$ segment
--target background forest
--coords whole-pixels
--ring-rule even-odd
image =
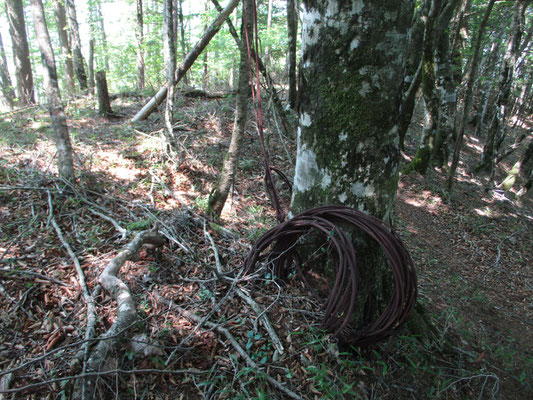
[[[330,101],[331,93],[312,98],[311,71],[320,61],[301,56],[310,50],[313,22],[342,14],[353,17],[372,2],[352,0],[352,11],[341,10],[341,1],[245,0],[0,0],[0,399],[113,398],[132,399],[533,399],[533,129],[532,53],[533,7],[527,0],[399,0],[397,7],[404,15],[408,29],[399,48],[401,73],[390,77],[400,89],[390,108],[382,108],[383,121],[394,120],[394,176],[392,208],[381,214],[363,204],[359,208],[391,223],[413,259],[418,281],[417,305],[407,323],[394,329],[393,335],[371,346],[352,346],[323,329],[324,303],[333,285],[332,270],[311,268],[304,275],[297,268],[283,281],[276,278],[271,260],[260,256],[258,270],[245,269],[256,242],[290,210],[301,210],[297,192],[311,185],[299,175],[305,154],[300,150],[310,123],[308,109]],[[362,114],[373,114],[364,85],[353,115],[338,95],[338,120],[364,126]],[[348,141],[346,147],[361,149],[369,165],[381,147]],[[308,257],[319,260],[333,252],[327,238]],[[359,36],[337,53],[340,57],[366,47]],[[297,243],[308,246],[310,234]],[[353,63],[361,72],[369,65]],[[305,201],[323,204],[308,195]],[[388,141],[385,132],[376,141]],[[257,11],[257,32],[252,11]]]

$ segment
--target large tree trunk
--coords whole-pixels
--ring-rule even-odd
[[[6,8],[9,25],[9,30],[12,42],[14,61],[16,71],[17,89],[17,93],[19,100],[22,104],[31,104],[35,103],[33,77],[26,31],[26,26],[24,18],[23,3],[21,0],[6,0]]]
[[[31,9],[33,17],[35,30],[45,69],[44,80],[49,112],[54,130],[56,139],[58,166],[58,171],[60,176],[70,181],[74,181],[74,173],[72,153],[72,149],[65,115],[61,99],[58,83],[57,74],[54,56],[46,23],[44,9],[41,0],[31,0]]]
[[[411,22],[413,9],[411,1],[370,0],[354,2],[332,0],[327,3],[314,0],[304,0],[302,35],[302,80],[296,163],[291,211],[295,214],[312,207],[330,204],[341,204],[350,206],[385,220],[393,216],[398,182],[399,149],[398,134],[398,100],[401,90],[407,32]],[[361,323],[381,312],[391,277],[387,270],[387,263],[378,246],[373,241],[354,234],[359,259],[364,261],[361,266],[361,281],[366,282],[360,290],[356,320]],[[369,311],[365,317],[362,309],[368,307]]]
[[[144,89],[145,81],[145,75],[144,47],[143,20],[143,4],[142,0],[136,0],[136,37],[137,41],[136,62],[136,81],[137,89],[140,90]]]
[[[85,63],[81,48],[81,42],[75,7],[74,0],[65,0],[67,14],[71,37],[71,41],[73,53],[73,57],[75,73],[81,90],[82,92],[86,92],[88,88],[87,76],[85,70]]]
[[[292,109],[296,107],[297,96],[296,59],[297,36],[298,26],[298,0],[287,0],[287,13],[288,35],[288,52],[288,64],[289,86],[289,95],[288,93],[289,104]]]
[[[233,130],[230,145],[224,161],[220,175],[216,185],[210,195],[208,205],[208,214],[215,218],[219,217],[227,199],[229,191],[234,182],[241,151],[242,143],[246,128],[250,73],[246,37],[244,32],[245,26],[248,32],[249,44],[253,44],[253,0],[243,0],[243,18],[241,30],[241,41],[239,47],[240,58],[238,88],[238,93]]]
[[[63,2],[62,0],[54,0],[54,10],[56,18],[56,23],[63,57],[65,66],[65,82],[67,90],[67,93],[72,94],[75,92],[74,70],[72,56],[72,52],[68,32],[66,13]]]
[[[12,109],[14,105],[15,98],[15,94],[12,85],[7,63],[7,60],[1,35],[0,36],[0,83],[2,91],[2,98],[4,103],[7,108]]]
[[[237,5],[240,0],[231,0],[226,7],[223,12],[220,13],[201,38],[183,60],[176,72],[175,77],[176,77],[175,84],[179,82],[190,68],[195,61],[219,30],[221,26]],[[160,88],[154,97],[133,117],[132,122],[137,122],[147,118],[167,96],[168,86],[168,82],[166,82],[164,86]]]

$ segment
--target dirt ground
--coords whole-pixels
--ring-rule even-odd
[[[77,257],[97,306],[96,337],[111,327],[117,315],[116,304],[107,293],[95,291],[101,271],[140,230],[156,227],[170,240],[162,249],[143,249],[136,260],[126,262],[119,275],[134,296],[139,321],[123,335],[119,349],[108,358],[107,372],[99,376],[98,398],[196,399],[289,398],[288,394],[273,386],[272,379],[305,399],[533,399],[533,201],[531,193],[516,199],[519,179],[510,193],[485,188],[487,176],[472,173],[482,149],[482,138],[468,138],[452,194],[445,191],[445,171],[434,170],[425,177],[414,174],[400,177],[395,226],[415,261],[419,284],[419,299],[437,333],[429,340],[410,331],[369,350],[344,349],[319,329],[321,304],[296,279],[283,286],[266,275],[238,286],[265,311],[259,314],[237,294],[232,283],[218,279],[214,271],[218,262],[226,272],[240,269],[252,243],[276,222],[262,183],[261,149],[251,122],[244,146],[239,175],[219,225],[210,224],[202,217],[231,135],[234,99],[183,98],[177,102],[174,130],[178,146],[171,162],[162,150],[160,117],[154,114],[149,121],[132,127],[127,121],[145,100],[132,96],[115,98],[113,106],[120,117],[106,120],[96,115],[94,102],[83,99],[70,102],[67,110],[79,175],[76,187],[70,187],[55,177],[53,132],[43,109],[0,115],[0,313],[0,369],[5,398],[73,398],[84,358],[79,356],[87,323],[87,311],[74,261]],[[283,135],[267,107],[266,123],[273,164],[291,176],[295,141]],[[407,163],[414,154],[419,123],[414,122],[403,161]],[[495,178],[500,182],[520,154],[514,154],[500,166]],[[280,344],[257,322],[266,314],[280,340]],[[175,306],[201,317],[208,316],[210,324],[200,326]],[[224,328],[255,364],[254,368],[224,332]],[[287,188],[280,186],[286,204],[290,200]],[[64,241],[60,239],[52,220],[60,227]]]

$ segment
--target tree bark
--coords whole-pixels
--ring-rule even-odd
[[[94,95],[95,82],[94,67],[94,59],[95,41],[92,37],[89,42],[89,47],[88,68],[88,90],[89,94]]]
[[[298,21],[298,0],[287,0],[287,20],[289,48],[288,61],[289,89],[288,97],[290,106],[292,109],[296,109],[297,91],[297,80],[296,73],[297,69],[296,54],[297,41]]]
[[[524,14],[528,3],[524,0],[517,0],[514,6],[513,18],[499,82],[498,93],[495,105],[495,110],[491,120],[487,136],[487,140],[483,150],[481,162],[476,169],[479,170],[488,170],[492,174],[495,163],[494,159],[497,155],[500,146],[504,139],[509,108],[509,102],[514,73],[518,58],[524,21]]]
[[[458,165],[460,153],[462,148],[466,123],[468,118],[468,114],[472,98],[474,86],[476,79],[480,57],[482,41],[487,24],[495,2],[495,0],[490,0],[486,8],[484,16],[481,22],[474,47],[474,51],[466,78],[467,84],[458,132],[447,183],[448,190],[451,191],[453,183],[454,176]]]
[[[173,25],[174,21],[173,14],[174,14],[173,5],[173,0],[163,0],[163,15],[164,47],[165,71],[168,84],[167,100],[165,109],[164,118],[165,123],[164,136],[165,150],[172,150],[173,142],[174,141],[172,124],[173,120],[173,106],[175,82],[174,72],[176,69],[176,51],[174,31]]]
[[[186,42],[184,22],[183,13],[183,2],[182,0],[178,0],[178,10],[177,8],[180,33],[180,39],[181,47],[182,59],[184,59],[187,53],[187,49]],[[184,83],[187,87],[188,81],[187,74],[185,74],[183,78]]]
[[[32,69],[26,31],[26,26],[24,18],[23,3],[21,0],[6,0],[6,8],[9,25],[9,30],[12,42],[13,55],[16,72],[17,88],[17,94],[20,102],[26,105],[35,103]]]
[[[106,77],[106,71],[101,70],[96,73],[96,80],[97,94],[99,106],[99,113],[104,116],[114,115],[111,108]]]
[[[69,39],[68,30],[65,7],[62,0],[54,0],[54,10],[56,18],[56,23],[63,57],[65,66],[65,85],[69,94],[74,94],[75,90],[74,71],[72,56],[72,52]]]
[[[57,148],[58,170],[60,176],[70,181],[74,181],[74,172],[71,143],[59,89],[55,61],[45,18],[44,8],[41,0],[31,0],[31,9],[34,22],[34,26],[45,69],[44,80],[49,112],[54,130]]]
[[[209,80],[209,53],[206,49],[203,53],[203,69],[202,84],[202,88],[207,91],[208,90]],[[207,30],[207,23],[209,10],[210,0],[205,0],[205,5],[204,14],[206,17],[206,23],[204,27],[204,31]]]
[[[81,42],[74,0],[65,0],[67,14],[71,37],[71,41],[73,53],[73,60],[75,72],[81,91],[86,92],[88,88],[87,76],[85,70],[85,63],[81,48]]]
[[[143,4],[142,0],[136,0],[136,38],[137,42],[136,61],[136,81],[137,89],[140,90],[144,89],[145,83],[145,72],[144,49],[143,19]]]
[[[109,58],[107,40],[105,29],[104,19],[103,15],[102,10],[101,0],[97,0],[95,4],[96,6],[96,15],[99,27],[100,34],[101,36],[101,40],[102,50],[105,68],[106,72],[110,70],[109,63]]]
[[[0,36],[0,83],[2,91],[2,97],[6,107],[11,110],[13,108],[15,100],[15,94],[12,86],[11,79],[9,73],[8,67],[7,60],[1,35]]]
[[[411,1],[370,0],[355,2],[332,0],[326,3],[315,0],[304,0],[302,35],[302,80],[296,163],[291,209],[293,214],[321,205],[341,204],[353,207],[386,221],[393,215],[398,182],[399,149],[398,136],[398,121],[399,113],[397,101],[401,93],[402,80],[397,78],[403,73],[407,32],[411,22],[413,10]],[[366,284],[359,291],[358,302],[361,306],[354,319],[359,323],[373,317],[384,308],[391,277],[387,269],[387,263],[376,243],[353,232],[358,254],[365,264],[361,269],[361,280]],[[368,312],[365,316],[364,307]]]
[[[179,82],[195,61],[219,30],[225,19],[229,16],[240,0],[231,0],[221,14],[220,13],[201,38],[183,60],[176,72],[175,77],[175,85]],[[164,86],[162,86],[153,98],[133,117],[132,122],[137,122],[147,118],[166,97],[168,89],[168,82],[166,82]]]
[[[422,91],[424,103],[424,115],[425,121],[418,149],[412,161],[407,168],[407,171],[413,170],[424,175],[429,167],[435,143],[435,137],[438,125],[439,108],[439,104],[436,87],[435,60],[434,54],[435,46],[435,26],[438,15],[441,8],[442,0],[432,0],[427,5],[427,15],[425,19],[425,26],[422,50]]]
[[[228,196],[230,189],[234,182],[241,151],[242,143],[246,128],[248,103],[250,71],[247,46],[244,29],[247,29],[250,46],[254,43],[253,38],[253,0],[243,0],[243,17],[241,29],[241,40],[239,48],[240,60],[239,69],[238,92],[234,124],[230,145],[224,160],[223,166],[218,180],[209,198],[207,211],[209,215],[215,218],[219,218]]]

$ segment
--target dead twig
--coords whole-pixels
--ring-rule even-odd
[[[93,209],[89,208],[88,210],[95,215],[96,215],[112,223],[116,230],[120,232],[122,237],[121,240],[125,239],[127,235],[127,229],[123,228],[116,220],[109,216]]]
[[[214,323],[208,321],[204,321],[204,318],[194,314],[189,311],[184,309],[161,296],[156,291],[155,296],[156,300],[175,310],[185,317],[199,324],[201,323],[214,330],[224,335],[233,347],[245,361],[247,365],[257,371],[259,371],[261,367],[254,361],[242,347],[228,329]],[[273,386],[292,399],[302,400],[302,397],[295,393],[278,381],[265,373],[263,374],[264,378]]]
[[[33,317],[17,300],[10,295],[5,287],[0,283],[0,293],[4,294],[5,297],[10,301],[15,304],[16,307],[21,309],[28,317],[28,318],[33,319]]]
[[[272,340],[274,346],[281,356],[284,352],[284,348],[276,332],[270,322],[265,312],[267,310],[261,310],[261,308],[253,298],[247,294],[241,289],[237,287],[236,293],[244,300],[248,303],[257,314],[257,319],[262,321],[262,323]]]
[[[47,280],[51,282],[55,283],[61,286],[67,287],[71,287],[71,285],[57,279],[50,277],[46,275],[31,271],[15,269],[7,268],[0,268],[0,273],[6,273],[7,275],[12,274],[29,275],[37,277],[41,279]]]
[[[21,387],[10,389],[6,389],[2,386],[0,386],[0,394],[14,393],[18,393],[29,390],[34,389],[57,382],[93,377],[108,376],[108,375],[119,374],[135,375],[152,373],[165,374],[186,374],[197,375],[206,374],[210,372],[196,369],[181,369],[175,370],[153,369],[136,369],[132,370],[114,369],[104,371],[87,372],[82,374],[49,379],[44,381],[26,385]],[[5,378],[1,380],[3,382]]]
[[[83,298],[87,308],[87,325],[85,335],[85,339],[86,341],[83,347],[84,357],[84,364],[83,371],[85,372],[87,364],[86,364],[89,354],[90,339],[94,336],[96,321],[96,308],[94,300],[88,289],[86,282],[84,273],[80,263],[76,255],[64,237],[62,232],[53,215],[53,211],[52,198],[50,192],[47,192],[48,196],[48,201],[50,209],[50,222],[54,228],[63,246],[66,250],[74,264],[75,270],[76,271]]]

